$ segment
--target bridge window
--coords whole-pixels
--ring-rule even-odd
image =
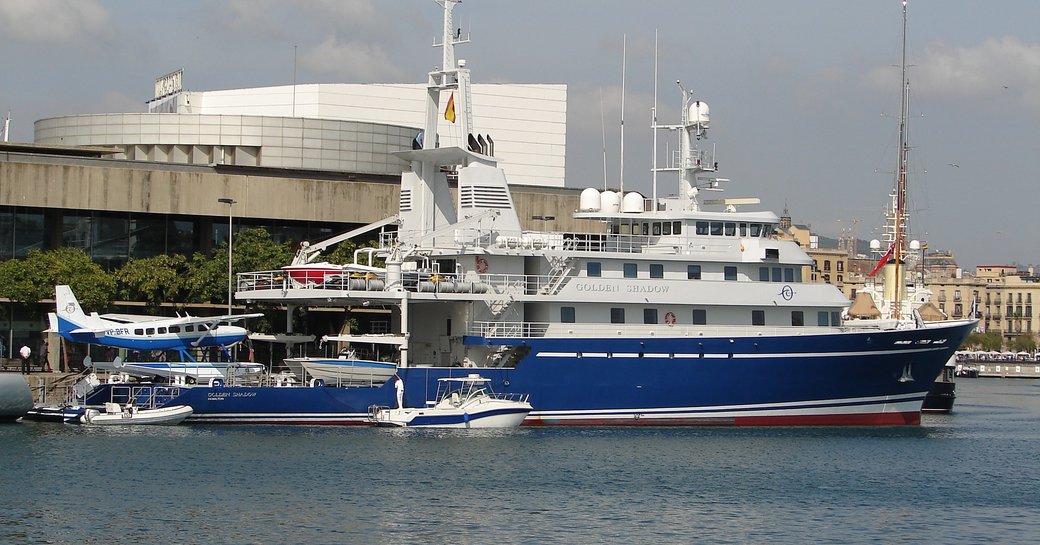
[[[724,270],[724,279],[728,281],[733,281],[737,280],[737,267],[733,266],[726,266]]]
[[[624,278],[638,278],[638,268],[636,263],[623,263],[623,272]]]
[[[169,332],[172,333],[180,333],[181,331],[181,327],[176,325],[169,327]]]
[[[610,317],[611,323],[616,324],[621,324],[625,323],[625,315],[624,308],[615,307],[610,309]]]
[[[713,236],[721,236],[723,233],[723,222],[711,222],[710,227],[710,234]]]
[[[779,259],[779,249],[775,248],[765,248],[765,258],[770,259]]]
[[[575,307],[561,307],[561,317],[560,319],[561,323],[575,323],[576,316],[575,311]]]
[[[688,279],[701,279],[701,265],[688,265]]]
[[[208,331],[210,328],[205,324],[198,324],[198,331]]]
[[[140,328],[136,329],[134,329],[134,334],[137,335],[144,335],[144,329]]]
[[[695,325],[707,325],[706,313],[706,309],[693,309],[692,314],[692,323]]]
[[[791,311],[791,326],[804,326],[804,315],[803,311]]]
[[[779,267],[774,267],[771,269],[772,275],[772,282],[780,282],[782,278],[782,269]]]
[[[184,327],[184,331],[187,332],[194,332],[195,330],[195,326],[193,325],[187,325]]]
[[[655,236],[659,236],[662,234],[662,230],[661,223],[659,222],[654,222],[652,225],[652,235]]]
[[[600,262],[587,262],[586,267],[586,273],[587,277],[602,277],[602,270]]]
[[[147,335],[151,335],[155,334],[155,328],[146,328],[145,330],[145,334]]]
[[[841,325],[840,313],[836,311],[830,313],[831,325],[836,327]]]
[[[650,278],[656,278],[658,279],[663,278],[663,264],[650,264],[649,266]]]
[[[657,309],[651,308],[645,308],[644,311],[644,324],[658,324],[658,313]]]
[[[672,222],[672,230],[673,234],[678,235],[682,233],[682,223],[679,221],[676,221]]]
[[[158,334],[166,334],[167,332],[167,328],[165,327],[159,327],[158,330]]]
[[[740,223],[739,226],[739,233],[741,237],[746,237],[748,232],[748,224],[746,223]]]
[[[762,229],[760,224],[750,224],[750,236],[756,238],[761,236]]]
[[[731,237],[736,235],[736,223],[725,223],[725,236],[731,236]]]
[[[825,311],[819,311],[818,314],[818,326],[822,326],[825,327],[829,325],[829,313]]]
[[[671,235],[672,233],[672,222],[664,222],[662,225],[662,234],[665,235]]]
[[[765,325],[765,312],[762,310],[752,310],[752,325],[759,326]]]
[[[696,235],[709,235],[709,223],[704,221],[697,221],[696,224]]]
[[[759,280],[761,281],[768,282],[770,279],[769,267],[760,267],[759,274]]]
[[[784,282],[796,282],[795,277],[795,269],[789,267],[784,269]]]

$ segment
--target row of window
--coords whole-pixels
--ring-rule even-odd
[[[773,226],[769,224],[738,222],[708,221],[696,221],[695,226],[695,234],[703,236],[753,237],[751,238],[768,237],[773,233]],[[628,222],[615,223],[610,226],[610,233],[617,235],[658,236],[677,235],[682,233],[682,221],[665,221],[663,222]]]
[[[167,327],[149,328],[138,328],[134,329],[134,335],[148,335],[174,333],[179,333],[183,332],[188,333],[196,332],[196,325],[193,324],[189,324],[184,326],[175,325]],[[209,331],[210,328],[205,324],[197,324],[197,332],[204,332]]]
[[[698,221],[695,225],[695,234],[705,236],[723,236],[734,237],[732,236],[759,238],[760,237],[769,237],[772,233],[773,229],[772,225],[768,224],[727,222],[717,221],[710,222],[706,221]]]
[[[779,282],[802,283],[801,267],[774,267],[762,266],[759,271],[759,280],[767,282]],[[586,277],[602,277],[602,263],[591,261],[586,263]],[[623,263],[623,278],[638,278],[639,267],[637,263]],[[664,278],[664,264],[650,264],[648,268],[649,272],[649,278],[654,279]],[[702,279],[702,265],[687,265],[687,279]],[[725,266],[723,270],[724,274],[724,280],[731,281],[737,280],[738,267],[734,266]]]
[[[227,216],[215,218],[206,230],[202,218],[143,213],[66,210],[47,210],[36,208],[0,206],[0,260],[25,257],[31,249],[45,250],[56,244],[81,249],[95,261],[107,269],[118,268],[130,258],[144,258],[162,254],[178,254],[187,255],[218,244],[227,239],[228,231]],[[270,233],[274,242],[321,239],[326,238],[338,230],[337,226],[306,222],[274,220],[260,220],[235,217],[232,223],[235,231],[247,227],[262,227]]]
[[[817,311],[817,326],[837,326],[841,325],[839,312]],[[614,307],[610,309],[610,324],[626,324],[626,308]],[[560,308],[560,323],[576,323],[576,307],[565,306]],[[708,325],[707,309],[692,309],[691,320],[691,325]],[[643,324],[659,324],[659,310],[655,308],[643,308]],[[752,310],[751,325],[762,326],[766,325],[766,316],[764,310]],[[805,326],[805,320],[804,311],[794,310],[790,312],[791,326]],[[669,311],[665,316],[672,324],[677,317]]]

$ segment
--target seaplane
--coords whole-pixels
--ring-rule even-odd
[[[119,356],[112,362],[94,362],[87,360],[85,364],[96,368],[119,371],[141,376],[188,377],[201,381],[219,379],[227,376],[228,367],[235,367],[252,373],[264,370],[261,364],[232,362],[226,348],[242,340],[249,334],[247,330],[231,323],[264,316],[259,313],[199,317],[187,315],[170,318],[142,315],[85,313],[69,285],[57,285],[55,289],[56,310],[48,315],[51,329],[67,340],[139,352],[160,351],[177,351],[180,362],[124,362]],[[192,354],[192,350],[218,347],[227,357],[225,362],[199,362]]]

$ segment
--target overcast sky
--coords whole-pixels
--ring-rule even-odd
[[[457,48],[457,56],[468,60],[475,82],[560,83],[568,84],[567,186],[603,186],[603,129],[606,125],[607,178],[617,186],[623,36],[628,36],[625,109],[625,189],[649,192],[650,110],[653,103],[653,55],[655,30],[659,36],[659,122],[677,123],[678,80],[711,106],[710,142],[716,145],[721,177],[731,178],[728,197],[756,196],[778,214],[787,205],[794,220],[832,238],[849,227],[861,239],[878,238],[896,166],[901,1],[848,2],[788,0],[666,1],[468,0],[455,9],[456,24],[471,33],[472,43]],[[431,0],[206,1],[0,0],[0,108],[12,110],[12,140],[31,141],[34,120],[69,114],[144,111],[156,77],[183,67],[186,89],[210,90],[292,83],[295,45],[298,83],[422,82],[441,57],[430,45],[440,29],[441,9]],[[1040,32],[1040,1],[911,0],[908,48],[912,94],[910,123],[912,232],[934,249],[952,249],[962,266],[1040,263]],[[662,175],[660,193],[672,192],[675,182]]]

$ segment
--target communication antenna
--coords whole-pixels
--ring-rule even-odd
[[[603,167],[602,166],[603,176],[604,190],[608,190],[607,173],[607,157],[605,133],[605,125],[603,99],[602,87],[600,87],[599,92],[600,96],[601,116],[602,149]]]
[[[623,51],[621,101],[620,132],[620,161],[619,192],[623,197],[624,193],[624,185],[623,181],[624,175],[624,121],[625,99],[625,80],[626,64],[627,42],[627,35],[623,35]]]

